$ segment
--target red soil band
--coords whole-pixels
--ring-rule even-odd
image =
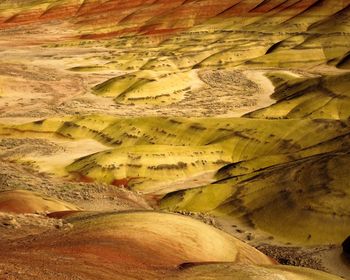
[[[290,18],[297,16],[303,16],[304,12],[321,5],[320,0],[284,1],[286,2],[259,0],[254,1],[234,0],[225,0],[218,2],[209,0],[195,1],[187,1],[175,0],[170,2],[163,0],[154,2],[150,0],[135,0],[125,1],[120,0],[102,1],[96,0],[96,1],[84,3],[81,5],[69,5],[52,7],[45,11],[39,10],[34,6],[31,10],[14,15],[9,18],[0,17],[0,29],[14,27],[34,23],[42,23],[60,19],[68,19],[73,24],[80,26],[83,30],[92,26],[113,28],[113,26],[118,27],[118,31],[96,34],[85,34],[78,38],[83,39],[106,39],[131,34],[138,34],[148,36],[164,34],[172,34],[180,32],[214,18],[218,19],[239,17],[255,17],[269,13],[269,17],[284,15]],[[341,5],[345,8],[345,2]],[[340,5],[337,9],[341,9]]]

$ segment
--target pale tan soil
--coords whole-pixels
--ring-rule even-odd
[[[170,184],[163,185],[159,186],[159,190],[152,194],[161,196],[174,191],[186,189],[194,188],[212,183],[214,180],[215,182],[214,176],[216,173],[216,171],[210,171],[206,172],[200,173],[182,180],[175,181]]]
[[[85,139],[74,141],[66,141],[59,139],[55,139],[50,142],[62,148],[53,154],[30,154],[25,156],[22,160],[25,161],[34,161],[40,171],[51,173],[60,176],[66,176],[67,174],[64,168],[70,164],[78,158],[102,151],[103,151],[109,148],[94,140]],[[36,145],[31,146],[36,148]]]
[[[198,72],[199,78],[204,82],[203,86],[189,93],[182,101],[168,106],[163,109],[157,110],[163,115],[190,116],[201,117],[205,116],[228,117],[239,117],[243,115],[248,111],[255,110],[270,105],[275,102],[270,97],[273,91],[273,87],[270,81],[264,76],[262,71],[257,70],[235,71],[225,70],[203,70]]]
[[[100,97],[93,94],[90,88],[109,79],[127,73],[110,68],[83,72],[70,71],[71,68],[84,65],[104,65],[107,58],[112,59],[120,50],[112,49],[97,45],[88,48],[76,46],[75,47],[49,48],[35,45],[23,47],[21,43],[16,44],[8,39],[7,31],[0,31],[0,38],[0,102],[0,117],[7,121],[11,118],[20,118],[24,121],[34,118],[46,118],[52,116],[95,113],[122,116],[206,116],[223,116],[238,117],[250,112],[275,103],[269,97],[273,90],[271,82],[263,75],[264,71],[259,69],[254,70],[210,70],[192,71],[191,75],[194,82],[191,86],[191,90],[187,92],[182,100],[168,105],[141,105],[133,106],[117,103],[111,98]],[[15,39],[27,45],[32,35],[29,33],[22,37]],[[55,36],[46,33],[46,36]]]
[[[267,255],[275,259],[280,263],[286,265],[305,267],[323,271],[342,277],[343,279],[347,279],[350,272],[350,261],[343,256],[341,245],[332,244],[321,246],[296,246],[289,243],[282,243],[274,239],[274,236],[269,236],[259,230],[253,229],[250,225],[242,224],[242,222],[232,219],[220,218],[215,218],[215,226],[226,232],[231,234],[237,238],[248,243]]]
[[[345,279],[348,279],[348,275],[350,275],[350,260],[349,258],[344,256],[342,252],[342,248],[339,246],[335,246],[329,250],[325,250],[319,253],[318,255],[319,257],[322,261],[322,263],[325,268],[325,270],[330,272],[331,273],[336,274],[341,276]]]
[[[110,73],[109,76],[98,74],[77,74],[62,70],[52,75],[56,76],[54,83],[27,79],[30,75],[35,76],[40,72],[59,71],[54,69],[37,67],[18,73],[14,73],[16,65],[8,64],[2,66],[6,69],[0,72],[2,95],[0,99],[1,117],[6,118],[12,117],[19,118],[46,118],[50,116],[99,113],[100,114],[112,114],[118,116],[180,116],[184,117],[191,116],[196,117],[211,116],[238,117],[252,111],[271,105],[274,101],[269,98],[273,91],[272,83],[258,70],[249,70],[243,72],[222,70],[214,71],[203,71],[198,75],[204,81],[202,86],[186,94],[184,100],[165,106],[153,105],[132,106],[123,104],[115,104],[112,98],[98,97],[90,92],[91,85],[102,81],[115,75],[115,73]],[[9,85],[16,84],[16,89]],[[12,72],[14,76],[7,75]],[[22,92],[28,93],[23,96]],[[17,110],[20,105],[21,110]]]
[[[257,70],[255,76],[255,71],[245,71],[245,72],[221,70],[215,71],[202,71],[206,77],[202,78],[199,72],[199,77],[204,81],[202,86],[186,93],[183,100],[167,105],[148,105],[132,106],[118,103],[116,104],[112,99],[99,97],[87,92],[82,98],[78,97],[64,103],[59,106],[59,110],[68,114],[74,114],[77,107],[81,108],[81,113],[107,113],[119,116],[151,116],[208,117],[212,116],[233,117],[238,117],[243,115],[248,112],[256,110],[272,104],[274,101],[269,98],[273,91],[270,81]],[[214,80],[216,75],[229,77],[227,82],[218,83]],[[252,80],[247,79],[246,75],[253,77]]]
[[[29,139],[7,138],[2,138],[0,141],[0,156],[4,158],[17,157],[22,157],[25,155],[34,154],[44,156],[52,156],[53,154],[66,152],[67,150],[63,147],[45,139]]]
[[[66,230],[72,228],[72,225],[68,223],[61,219],[48,218],[45,213],[31,214],[17,214],[1,213],[0,211],[0,233],[2,240],[2,242],[21,238],[32,235],[38,235],[52,229],[59,230]]]
[[[333,245],[324,246],[316,247],[304,247],[282,246],[269,245],[267,244],[264,244],[256,246],[257,249],[280,262],[281,264],[312,268],[334,274],[346,279],[350,272],[350,261],[342,255],[342,250],[341,246]]]
[[[10,137],[4,135],[0,141],[0,157],[9,160],[23,162],[33,162],[38,170],[58,176],[64,176],[68,175],[64,168],[78,158],[105,150],[110,148],[94,140],[86,139],[71,141],[63,138],[46,136],[46,134],[24,135],[20,133],[12,133]],[[13,138],[17,136],[19,138]]]
[[[27,66],[16,64],[8,64],[4,61],[1,61],[0,73],[1,77],[1,87],[2,97],[0,101],[1,115],[15,115],[19,113],[23,115],[26,112],[32,112],[32,115],[37,116],[46,112],[52,111],[54,107],[56,107],[64,101],[84,92],[84,86],[80,77],[76,75],[69,75],[58,70],[52,70],[43,66]]]
[[[64,180],[53,177],[46,173],[36,171],[32,166],[10,162],[2,159],[0,162],[0,191],[17,189],[21,189],[39,192],[48,196],[70,202],[86,210],[119,210],[142,209],[152,209],[141,195],[119,187],[93,183],[76,182],[68,180]]]

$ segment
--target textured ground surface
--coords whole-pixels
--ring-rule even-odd
[[[341,253],[340,243],[350,234],[350,180],[349,175],[350,121],[350,1],[316,0],[198,0],[194,1],[174,0],[109,0],[3,0],[0,5],[0,239],[0,279],[115,279],[116,275],[123,279],[154,279],[282,279],[298,280],[350,278],[349,262]],[[167,214],[168,210],[182,215]],[[264,253],[278,261],[278,265]]]

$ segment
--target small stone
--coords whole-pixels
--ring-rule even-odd
[[[59,229],[63,228],[64,224],[62,220],[58,220],[56,225],[54,226],[58,229]]]
[[[73,224],[69,223],[66,223],[64,226],[64,230],[69,230],[73,229],[74,225],[73,227]]]
[[[14,228],[19,228],[21,227],[17,220],[15,218],[11,217],[9,218],[4,220],[2,223],[4,226]]]

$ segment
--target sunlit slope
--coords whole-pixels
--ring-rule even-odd
[[[223,180],[227,178],[238,177],[258,171],[263,170],[269,167],[278,165],[299,160],[306,158],[320,155],[330,153],[346,151],[350,149],[350,133],[346,133],[331,139],[308,147],[295,152],[290,153],[274,154],[253,158],[249,160],[241,161],[227,165],[219,170],[216,174],[216,178],[219,180]]]
[[[16,0],[12,1],[5,0],[0,3],[0,28],[3,29],[11,28],[28,24],[49,22],[55,20],[66,19],[70,17],[74,17],[81,4],[85,0],[28,0],[30,1],[22,0]]]
[[[248,31],[248,34],[240,34],[241,41],[244,42],[243,38],[248,38],[249,42],[255,47],[255,50],[248,49],[253,53],[245,57],[244,65],[250,65],[254,67],[260,66],[285,67],[304,67],[308,68],[328,63],[332,64],[342,58],[343,55],[347,53],[349,48],[348,39],[350,27],[349,22],[349,1],[343,1],[335,3],[334,1],[284,1],[284,4],[279,1],[267,1],[265,5],[261,5],[256,9],[252,11],[264,11],[264,13],[259,15],[253,12],[253,19],[249,18],[241,21],[242,29]],[[257,41],[255,32],[260,32],[265,35]],[[212,58],[211,64],[216,64]],[[236,35],[237,40],[240,37]],[[238,20],[242,18],[238,16]]]
[[[158,73],[149,71],[147,72],[138,72],[131,74],[113,78],[101,84],[96,86],[93,90],[94,93],[101,96],[114,97],[118,103],[127,104],[157,104],[164,105],[178,101],[184,98],[185,92],[191,91],[192,85],[199,82],[194,73],[188,72],[172,73],[162,72]]]
[[[111,184],[121,185],[122,184],[137,190],[146,192],[161,191],[162,186],[169,185],[173,182],[179,180],[183,180],[195,174],[199,174],[208,171],[215,170],[225,164],[231,162],[231,156],[229,151],[215,145],[203,146],[175,146],[153,145],[136,145],[138,146],[117,148],[82,158],[77,160],[65,169],[69,172],[80,176],[84,176],[99,181]],[[125,180],[119,181],[125,178]]]
[[[45,264],[45,268],[38,271],[34,268],[35,274],[43,279],[52,279],[49,272],[54,271],[59,267],[60,275],[83,276],[84,279],[138,279],[142,274],[142,279],[163,279],[171,275],[176,275],[182,263],[230,262],[243,265],[274,265],[274,261],[252,247],[224,232],[191,218],[179,215],[149,211],[145,212],[90,212],[71,214],[64,221],[71,224],[70,228],[63,231],[52,230],[40,236],[30,237],[20,244],[5,243],[0,245],[2,249],[0,263],[11,263],[12,259],[17,259],[16,264],[21,265],[21,271],[25,270],[30,256],[30,264]],[[32,271],[25,274],[32,276]]]
[[[96,250],[99,246],[100,258],[112,259],[120,265],[127,265],[143,266],[147,264],[151,267],[174,267],[187,262],[232,262],[250,264],[274,264],[272,260],[251,247],[223,232],[196,220],[180,215],[168,214],[153,212],[124,212],[120,213],[79,213],[75,215],[70,215],[67,219],[74,227],[65,240],[55,242],[55,248],[65,247],[69,244],[70,250],[73,254],[77,250],[86,255]],[[85,240],[84,245],[80,246],[81,240]]]
[[[77,277],[94,280],[103,279],[139,279],[141,274],[143,279],[155,280],[160,279],[229,279],[274,279],[281,278],[291,280],[309,280],[313,279],[328,280],[336,280],[340,278],[324,273],[308,269],[276,265],[274,261],[257,250],[226,233],[196,220],[184,216],[148,211],[150,212],[88,212],[72,213],[62,218],[72,226],[64,230],[51,230],[39,236],[25,238],[20,242],[1,244],[0,259],[0,266],[8,265],[16,259],[16,264],[20,265],[24,280],[30,279],[35,276],[39,279],[54,279],[58,270],[61,278]],[[40,266],[45,264],[45,270]]]
[[[111,149],[79,159],[67,167],[67,171],[78,177],[86,176],[92,179],[104,182],[125,185],[126,179],[129,186],[145,192],[152,192],[158,190],[171,181],[183,180],[207,171],[215,171],[226,164],[249,160],[265,156],[280,155],[291,153],[329,141],[336,137],[349,133],[349,122],[334,120],[272,120],[242,119],[237,118],[227,119],[203,118],[197,119],[175,118],[139,118],[127,119],[95,115],[82,117],[71,117],[64,119],[50,119],[37,122],[3,128],[3,133],[20,133],[20,135],[48,135],[67,138],[72,140],[79,139],[93,139],[111,147]]]
[[[227,147],[232,151],[232,156],[234,161],[244,160],[275,151],[284,152],[294,152],[306,147],[317,144],[347,133],[349,129],[349,123],[345,120],[301,120],[297,119],[283,120],[274,120],[243,118],[163,118],[155,117],[123,118],[109,116],[92,115],[88,116],[68,117],[56,119],[50,119],[19,125],[3,125],[2,134],[10,133],[35,134],[51,134],[72,139],[92,138],[111,147],[125,147],[137,145],[197,146],[220,145]]]
[[[175,210],[184,210],[208,212],[218,215],[229,216],[237,218],[256,229],[259,229],[283,241],[288,242],[307,244],[317,244],[340,243],[347,235],[350,229],[350,203],[348,165],[350,161],[349,150],[344,144],[344,149],[332,152],[321,153],[299,159],[293,159],[293,154],[278,157],[271,156],[260,159],[239,163],[223,169],[220,175],[223,179],[214,184],[195,189],[170,194],[163,200],[161,206]],[[264,167],[269,162],[270,166]]]
[[[13,190],[11,191],[6,191],[0,192],[0,212],[19,213],[27,213],[48,212],[65,211],[74,210],[78,210],[79,208],[69,203],[50,198],[37,193],[21,190]]]
[[[350,95],[349,91],[350,85],[350,73],[308,78],[291,78],[284,80],[284,74],[276,73],[270,77],[277,85],[272,97],[278,101],[273,105],[246,115],[246,116],[256,118],[305,118],[342,119],[347,119],[350,115]]]

